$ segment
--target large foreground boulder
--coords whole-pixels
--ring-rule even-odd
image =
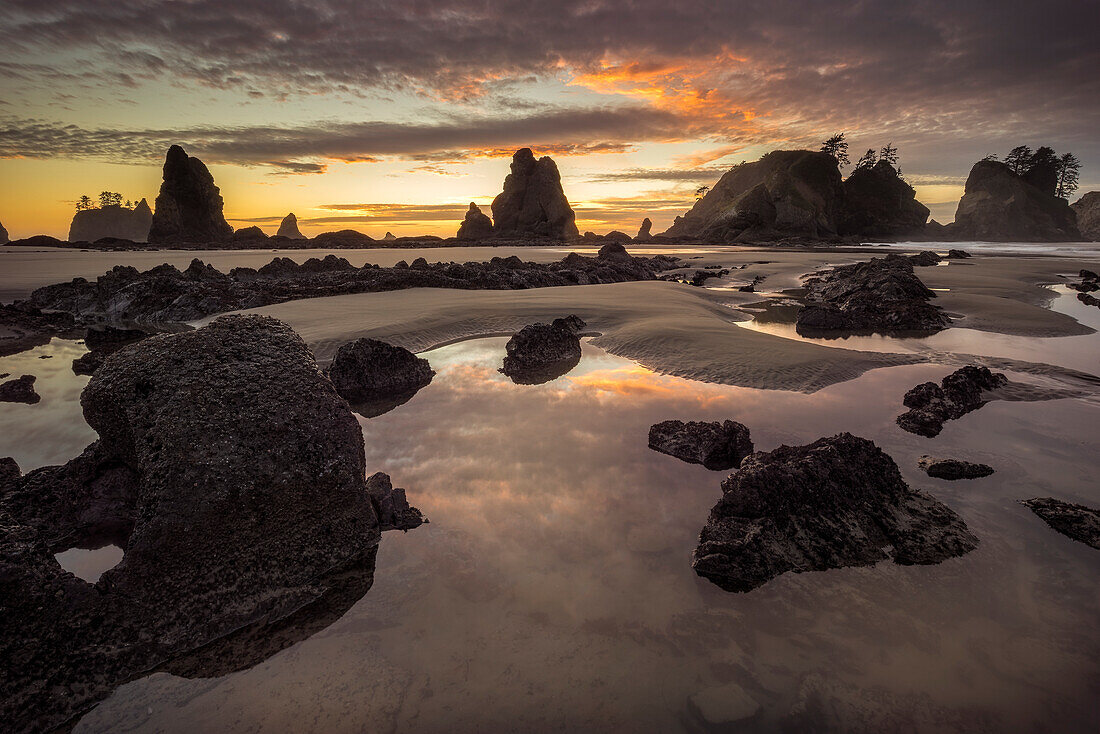
[[[405,403],[422,388],[430,383],[435,374],[427,360],[418,357],[407,349],[369,338],[362,338],[340,346],[328,370],[328,374],[338,393],[365,417],[374,417]]]
[[[714,187],[663,234],[674,237],[724,242],[770,239],[786,236],[828,237],[837,234],[844,196],[840,172],[835,158],[828,154],[801,150],[771,152],[755,162],[740,164],[724,174]]]
[[[297,240],[307,239],[299,230],[296,216],[292,213],[288,213],[281,222],[277,232],[276,236]]]
[[[987,367],[968,365],[944,377],[939,386],[933,382],[922,383],[909,390],[903,398],[903,404],[911,410],[897,417],[896,422],[903,430],[927,437],[934,437],[942,431],[944,422],[958,418],[981,407],[988,401],[986,393],[1006,385],[1008,381],[1005,375],[992,373]]]
[[[380,528],[366,488],[363,438],[357,420],[317,366],[304,342],[284,323],[260,316],[226,316],[197,331],[152,337],[111,354],[91,379],[81,398],[85,419],[101,438],[68,464],[31,471],[0,497],[0,543],[4,543],[3,606],[15,601],[19,614],[0,613],[0,678],[5,723],[16,730],[47,730],[109,693],[112,687],[168,659],[238,631],[296,615],[346,579],[329,582],[333,575],[354,568],[369,588]],[[123,546],[126,555],[93,586],[62,572],[50,554],[72,547],[96,547],[106,540]]]
[[[1082,237],[1086,240],[1095,241],[1100,241],[1100,191],[1094,191],[1085,194],[1071,206],[1076,216],[1078,228]]]
[[[562,189],[560,174],[554,161],[548,155],[536,160],[530,148],[522,148],[514,153],[509,175],[505,178],[502,192],[493,201],[491,207],[493,214],[495,235],[503,237],[546,237],[558,239],[568,239],[578,237],[579,233],[575,223],[575,215]]]
[[[1074,211],[1066,201],[1034,185],[1014,172],[1006,164],[996,161],[980,161],[972,168],[965,185],[964,195],[959,203],[954,222],[946,227],[947,238],[956,240],[1013,241],[1069,241],[1081,239]]]
[[[914,273],[912,261],[902,256],[889,255],[884,258],[832,268],[806,280],[806,305],[798,312],[796,328],[800,334],[814,335],[831,332],[874,332],[890,334],[902,332],[935,332],[947,327],[951,323],[943,311],[929,301],[937,296]]]
[[[233,228],[226,222],[223,212],[223,200],[211,174],[203,162],[197,158],[188,156],[182,147],[173,144],[168,150],[163,168],[163,180],[156,202],[148,237],[149,243],[200,243],[229,241],[233,235]]]
[[[538,384],[550,381],[566,373],[578,364],[581,356],[579,333],[586,323],[574,314],[564,318],[555,319],[549,324],[539,322],[525,326],[510,338],[506,345],[506,354],[501,371],[518,384]]]
[[[953,511],[929,495],[909,488],[894,461],[871,441],[844,433],[800,447],[782,446],[772,452],[752,454],[742,462],[740,470],[722,484],[723,496],[711,511],[692,558],[695,571],[727,591],[749,591],[786,572],[802,572],[874,564],[888,558],[901,565],[932,564],[972,551],[979,541]]]
[[[1030,509],[1052,528],[1066,536],[1100,550],[1100,511],[1082,505],[1069,503],[1051,498],[1034,498],[1020,501]]]
[[[886,161],[879,161],[876,165],[855,170],[844,182],[845,199],[839,227],[841,235],[854,235],[870,237],[894,237],[914,234],[920,232],[927,222],[930,210],[915,198],[915,190],[901,178],[896,169]]]
[[[649,432],[648,444],[651,449],[680,459],[685,462],[699,464],[710,470],[727,470],[738,466],[744,458],[754,451],[748,427],[734,421],[712,422],[668,420],[652,425]]]
[[[114,238],[136,242],[146,242],[150,231],[153,213],[147,202],[144,198],[132,209],[117,205],[79,211],[74,215],[68,235],[68,242],[93,242],[105,238]]]
[[[473,241],[487,238],[493,235],[493,224],[491,219],[481,211],[475,202],[472,201],[458,230],[457,239],[467,241]]]

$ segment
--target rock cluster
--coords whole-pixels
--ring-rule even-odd
[[[83,278],[38,289],[17,309],[43,309],[66,312],[84,320],[112,323],[124,321],[150,324],[184,322],[215,314],[305,298],[421,287],[502,290],[647,280],[654,280],[658,272],[675,266],[677,261],[671,257],[633,258],[622,249],[604,252],[594,258],[571,254],[558,263],[525,263],[517,257],[493,258],[487,263],[427,263],[420,259],[412,266],[384,268],[368,264],[358,269],[342,258],[330,254],[323,259],[311,258],[301,264],[287,258],[276,258],[260,269],[234,268],[228,275],[196,259],[183,271],[165,263],[142,273],[130,266],[117,266],[91,283]]]
[[[10,402],[30,404],[37,404],[42,398],[35,392],[34,385],[36,377],[32,375],[23,375],[19,377],[0,382],[0,402]]]
[[[668,420],[652,425],[649,431],[648,445],[652,449],[690,463],[700,464],[710,470],[727,470],[738,466],[744,458],[754,451],[748,427],[734,421],[712,422]]]
[[[1100,300],[1090,294],[1100,290],[1100,276],[1095,271],[1083,269],[1079,271],[1080,282],[1067,284],[1068,288],[1078,291],[1077,299],[1085,304],[1100,307]]]
[[[501,371],[518,384],[537,384],[549,381],[566,373],[578,364],[581,356],[581,348],[578,334],[586,323],[574,314],[564,318],[555,319],[549,324],[539,322],[525,326],[510,338],[506,345],[506,354]]]
[[[927,494],[908,488],[895,462],[871,441],[844,433],[800,447],[782,446],[772,452],[751,454],[722,485],[723,496],[711,511],[692,558],[695,571],[727,591],[749,591],[786,572],[801,572],[874,564],[888,558],[901,565],[937,563],[973,550],[979,543],[956,513]]]
[[[897,417],[896,422],[903,430],[927,437],[934,437],[941,432],[945,421],[959,418],[979,408],[987,402],[985,393],[1008,384],[1008,379],[1002,374],[994,374],[987,367],[968,365],[944,377],[939,386],[933,382],[922,383],[909,390],[903,398],[903,404],[911,410]]]
[[[464,219],[459,228],[457,235],[458,240],[471,241],[485,239],[491,237],[493,233],[493,221],[483,213],[476,203],[471,202]]]
[[[967,462],[951,458],[941,459],[925,455],[918,460],[919,467],[930,477],[948,480],[970,479],[988,476],[994,473],[994,469],[987,465]]]
[[[288,213],[281,222],[277,232],[276,236],[296,240],[301,240],[306,238],[299,230],[296,216],[292,213]]]
[[[1030,509],[1052,528],[1066,536],[1100,550],[1100,511],[1082,505],[1069,503],[1051,498],[1034,498],[1020,501]]]
[[[187,155],[182,147],[174,145],[168,149],[163,169],[163,180],[156,202],[148,237],[150,243],[225,242],[232,238],[233,230],[223,216],[223,200],[211,174],[201,160]]]
[[[575,215],[563,191],[559,172],[554,161],[548,155],[536,160],[530,148],[523,148],[514,153],[509,175],[505,178],[502,192],[492,202],[494,233],[502,237],[545,237],[557,239],[572,239],[579,235],[575,222]]]
[[[427,360],[418,357],[408,350],[374,339],[362,338],[340,346],[327,372],[338,393],[352,404],[353,408],[368,418],[380,415],[406,402],[422,388],[430,383],[435,374]]]
[[[379,471],[366,480],[366,487],[370,500],[379,520],[380,530],[385,531],[395,529],[406,531],[415,528],[428,521],[417,508],[409,506],[405,489],[393,487],[389,475]]]
[[[915,199],[915,190],[901,178],[896,169],[886,161],[879,161],[876,165],[855,170],[844,182],[845,199],[839,224],[839,233],[875,237],[896,237],[919,233],[927,222],[930,210]]]
[[[894,333],[903,332],[935,332],[947,327],[950,321],[943,311],[929,301],[936,297],[913,272],[913,264],[908,258],[889,254],[885,258],[836,267],[806,280],[806,304],[798,313],[796,327],[799,333],[812,334],[832,331]]]
[[[972,168],[965,185],[964,194],[959,203],[954,222],[944,229],[949,239],[999,241],[1069,241],[1081,239],[1074,212],[1067,202],[1013,172],[1006,164],[996,161],[980,161]]]
[[[86,420],[101,437],[67,465],[41,468],[14,480],[0,498],[0,597],[8,608],[0,618],[0,660],[20,662],[0,670],[0,716],[14,730],[50,730],[140,672],[230,634],[293,616],[348,580],[340,574],[353,570],[369,589],[380,528],[365,482],[363,437],[358,422],[318,368],[304,342],[286,324],[259,316],[226,316],[195,332],[155,336],[109,356],[92,378],[80,399]],[[73,547],[97,547],[105,541],[124,546],[124,559],[93,586],[61,570],[51,554]]]
[[[153,217],[153,213],[144,197],[133,209],[115,205],[79,211],[74,215],[68,235],[68,242],[93,242],[106,238],[112,238],[144,243],[148,238]]]

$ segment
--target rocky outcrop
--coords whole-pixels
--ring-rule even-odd
[[[150,231],[153,214],[147,202],[144,198],[132,209],[116,205],[79,211],[74,215],[68,235],[68,242],[93,242],[106,238],[113,238],[138,242],[146,242]]]
[[[652,236],[652,221],[647,217],[643,219],[636,237],[635,236],[635,241],[643,242],[649,240]]]
[[[491,205],[494,223],[494,234],[503,237],[545,237],[557,239],[569,239],[577,237],[579,233],[575,223],[575,215],[563,191],[559,172],[554,161],[548,155],[536,160],[530,148],[522,148],[514,154],[509,175],[505,179],[502,193],[495,198]]]
[[[953,223],[945,227],[948,237],[955,240],[1016,241],[1070,241],[1080,239],[1075,214],[1066,201],[1033,185],[1015,173],[1006,164],[996,161],[978,161],[971,170]]]
[[[255,242],[266,242],[270,239],[263,231],[260,227],[254,225],[235,230],[232,239],[235,244]]]
[[[970,479],[988,476],[994,473],[994,469],[988,465],[972,463],[950,458],[946,459],[941,459],[925,455],[918,460],[919,467],[930,477],[948,480]]]
[[[391,241],[397,239],[395,235],[391,231],[387,231],[382,239],[385,241]]]
[[[0,245],[4,245],[10,242],[8,232],[0,222]]]
[[[493,258],[487,263],[425,263],[421,266],[382,268],[368,263],[359,269],[335,255],[310,259],[301,265],[287,258],[277,258],[259,269],[236,268],[226,275],[196,259],[183,271],[165,263],[142,273],[130,266],[117,266],[93,282],[80,278],[35,290],[28,301],[19,303],[16,312],[38,309],[67,312],[87,322],[160,324],[186,322],[214,314],[306,298],[420,287],[500,290],[607,283],[655,279],[658,272],[675,267],[677,260],[666,256],[632,257],[618,245],[618,250],[590,258],[572,253],[558,263],[524,262],[517,257]]]
[[[380,415],[408,401],[422,388],[430,383],[435,374],[426,360],[401,347],[394,346],[375,339],[362,338],[340,346],[327,372],[329,377],[339,394],[351,403],[354,409],[368,418]]]
[[[79,332],[74,318],[71,314],[63,312],[46,312],[24,302],[17,305],[0,304],[0,356],[4,356],[47,344],[53,336],[75,337]]]
[[[163,169],[163,180],[157,199],[148,238],[150,243],[224,242],[232,238],[233,230],[223,216],[223,200],[211,174],[201,160],[187,155],[182,147],[174,145],[168,149]]]
[[[363,248],[370,247],[374,241],[370,236],[354,230],[341,230],[334,232],[324,232],[317,235],[312,241],[312,246],[319,248]]]
[[[1100,191],[1093,191],[1085,194],[1076,202],[1070,206],[1075,213],[1078,229],[1084,239],[1092,241],[1100,241]]]
[[[85,346],[90,350],[85,354],[74,360],[72,365],[74,373],[80,375],[92,375],[106,359],[110,355],[128,345],[142,340],[151,336],[154,332],[136,329],[120,328],[108,325],[101,328],[88,329],[85,336]]]
[[[722,484],[723,495],[710,514],[693,555],[694,571],[728,591],[749,591],[786,572],[802,572],[874,564],[888,558],[901,565],[932,564],[972,551],[979,543],[956,513],[929,495],[909,488],[894,461],[871,441],[844,433],[800,447],[782,446],[772,452],[752,454],[742,462],[740,469]]]
[[[581,348],[578,334],[586,323],[574,314],[564,318],[555,319],[551,324],[536,323],[525,326],[510,338],[506,345],[506,354],[501,371],[518,384],[537,384],[549,381],[566,373],[578,364],[581,356]]]
[[[842,266],[817,274],[806,281],[805,305],[798,313],[796,327],[799,333],[811,335],[832,332],[873,332],[891,334],[902,332],[935,332],[946,328],[950,322],[941,309],[929,302],[936,295],[914,274],[913,264],[907,257],[889,255],[884,258]]]
[[[281,222],[276,235],[280,237],[285,237],[289,239],[298,240],[306,239],[304,235],[299,231],[297,217],[292,213],[288,213]]]
[[[23,375],[19,377],[0,382],[0,402],[9,402],[29,404],[37,404],[42,398],[35,392],[34,385],[36,377],[32,375]]]
[[[741,424],[730,420],[712,422],[668,420],[652,425],[649,431],[648,444],[651,449],[677,458],[689,463],[700,464],[710,470],[727,470],[738,466],[744,458],[754,451],[748,428]]]
[[[472,201],[458,230],[457,236],[458,240],[470,241],[483,239],[493,236],[493,224],[491,219],[481,211],[474,201]]]
[[[795,150],[771,152],[755,162],[740,164],[723,175],[710,191],[663,234],[671,237],[723,242],[748,241],[798,235],[817,238],[837,235],[844,199],[844,190],[836,159],[825,153]]]
[[[856,170],[844,182],[845,199],[839,226],[840,234],[870,237],[896,237],[919,233],[927,222],[930,210],[915,199],[915,190],[900,177],[896,169],[886,161],[880,161],[876,165]]]
[[[30,237],[17,240],[13,240],[7,243],[12,246],[37,247],[66,247],[67,243],[51,236],[47,235],[35,235]]]
[[[896,418],[897,424],[906,431],[927,437],[934,437],[941,432],[945,421],[956,419],[979,408],[987,402],[985,393],[1008,384],[1008,379],[1002,374],[994,374],[987,367],[968,365],[944,377],[939,386],[933,382],[922,383],[908,391],[903,398],[903,404],[911,410]]]
[[[5,729],[49,730],[111,692],[112,687],[169,659],[242,630],[281,624],[347,580],[340,575],[353,570],[369,585],[380,529],[366,486],[363,438],[358,422],[318,368],[304,342],[286,324],[259,316],[226,316],[195,332],[153,337],[110,356],[92,378],[81,397],[84,417],[101,438],[68,464],[31,471],[0,497],[0,583],[6,611],[0,620],[0,660],[20,662],[0,671]],[[62,571],[50,554],[72,547],[94,547],[106,537],[126,548],[123,560],[92,586]]]
[[[1030,509],[1052,528],[1061,534],[1100,550],[1100,511],[1082,505],[1069,503],[1050,498],[1034,498],[1020,501]]]
[[[380,525],[382,531],[397,529],[405,531],[415,528],[428,521],[417,508],[409,506],[405,489],[393,487],[389,475],[379,472],[366,479],[366,488]]]

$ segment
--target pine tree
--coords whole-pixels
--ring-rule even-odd
[[[879,155],[879,160],[887,163],[892,166],[896,166],[898,161],[898,149],[891,144],[893,143],[889,143],[881,149]]]
[[[1013,172],[1019,175],[1025,172],[1029,166],[1032,155],[1032,151],[1029,146],[1024,145],[1013,148],[1006,156],[1004,162]]]
[[[1067,200],[1078,190],[1079,180],[1080,162],[1073,153],[1065,153],[1059,159],[1059,166],[1058,181],[1056,189],[1056,196]]]
[[[877,155],[875,149],[868,149],[864,155],[856,162],[856,170],[860,170],[873,167],[877,162]]]
[[[845,139],[846,133],[836,133],[822,143],[821,152],[832,155],[837,161],[839,166],[844,166],[849,165],[850,161],[848,155],[848,144]]]

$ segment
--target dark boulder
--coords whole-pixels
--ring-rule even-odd
[[[836,235],[843,209],[844,191],[836,159],[829,154],[802,150],[770,152],[754,163],[744,163],[732,168],[683,217],[677,217],[674,223],[664,234],[672,237],[729,242],[769,239],[792,235],[823,237]]]
[[[947,327],[951,322],[941,310],[929,302],[936,295],[914,274],[912,261],[897,255],[889,255],[882,259],[875,258],[871,261],[839,266],[806,280],[806,305],[798,312],[796,327],[799,333],[812,335],[831,331],[892,333],[905,332],[935,332]]]
[[[340,346],[327,372],[336,389],[355,409],[366,417],[374,417],[405,403],[422,388],[430,383],[435,374],[427,360],[418,357],[409,350],[374,339],[362,338]]]
[[[930,210],[915,199],[915,190],[901,178],[896,169],[886,161],[880,161],[873,166],[857,169],[844,182],[844,204],[839,224],[840,234],[870,237],[897,237],[921,232],[927,222]]]
[[[406,531],[417,527],[428,521],[418,509],[409,505],[405,489],[393,487],[389,475],[379,471],[366,480],[366,488],[373,507],[379,519],[380,529],[384,531],[395,529]]]
[[[163,181],[157,198],[148,237],[149,243],[200,243],[229,241],[233,235],[233,229],[225,220],[223,212],[223,200],[211,174],[201,160],[187,155],[182,147],[174,145],[168,149],[163,169]]]
[[[903,404],[911,410],[896,418],[897,424],[906,431],[927,437],[933,437],[941,433],[944,421],[956,419],[979,408],[987,402],[987,392],[1006,385],[1008,381],[1004,374],[993,374],[987,367],[968,365],[944,377],[940,385],[930,382],[923,383],[909,390],[903,398]]]
[[[926,455],[921,457],[918,462],[921,469],[930,477],[948,480],[969,479],[985,477],[994,473],[994,469],[988,465],[972,463],[950,458],[946,459],[940,459]]]
[[[1066,201],[1034,186],[1003,163],[995,161],[979,161],[972,169],[966,182],[964,194],[959,203],[954,222],[946,227],[948,237],[956,240],[1019,241],[1073,241],[1081,238],[1074,212]]]
[[[458,240],[478,240],[490,237],[493,233],[493,224],[491,219],[480,210],[481,209],[472,201],[458,230],[457,236]]]
[[[901,565],[932,564],[972,551],[979,541],[953,511],[929,495],[909,488],[894,461],[871,441],[844,433],[800,447],[782,446],[772,452],[751,454],[741,465],[722,485],[723,496],[711,511],[692,558],[695,571],[727,591],[749,591],[784,573],[872,565],[888,558]]]
[[[284,237],[295,240],[299,240],[306,239],[304,235],[299,230],[296,216],[292,213],[288,213],[281,222],[277,232],[276,236]]]
[[[937,265],[942,259],[936,252],[926,250],[914,255],[908,256],[909,261],[916,267],[925,267]]]
[[[548,155],[536,160],[530,148],[522,148],[514,154],[509,173],[504,182],[502,193],[495,198],[492,205],[495,235],[506,237],[547,237],[557,239],[570,239],[578,236],[574,213],[563,191],[559,172],[554,161]]]
[[[1034,498],[1020,501],[1030,509],[1052,528],[1066,536],[1100,550],[1100,511],[1082,505],[1069,503],[1050,498]]]
[[[371,247],[374,240],[369,236],[354,230],[339,230],[341,231],[319,233],[312,241],[312,246],[319,248],[366,248]]]
[[[257,242],[255,241],[263,242],[270,239],[259,226],[250,226],[237,229],[233,234],[233,242],[238,243]]]
[[[579,363],[581,350],[578,334],[586,323],[574,314],[564,318],[555,319],[551,324],[539,323],[527,325],[509,339],[506,345],[506,355],[501,371],[518,384],[538,384],[552,380],[566,373]]]
[[[964,250],[956,249],[949,249],[947,256],[948,259],[966,259],[972,257],[970,253]]]
[[[603,241],[614,243],[629,243],[633,241],[632,237],[624,232],[616,230],[612,230],[603,236]]]
[[[95,242],[105,239],[128,241],[131,243],[147,241],[152,221],[153,213],[144,197],[133,209],[117,205],[112,205],[79,211],[74,215],[68,235],[68,242]]]
[[[738,466],[744,458],[754,451],[748,428],[741,424],[730,420],[711,422],[669,420],[652,425],[649,431],[648,444],[651,449],[677,458],[689,463],[700,464],[710,470],[727,470]]]
[[[9,402],[31,404],[37,404],[42,398],[34,391],[35,375],[23,375],[0,383],[0,402]]]

